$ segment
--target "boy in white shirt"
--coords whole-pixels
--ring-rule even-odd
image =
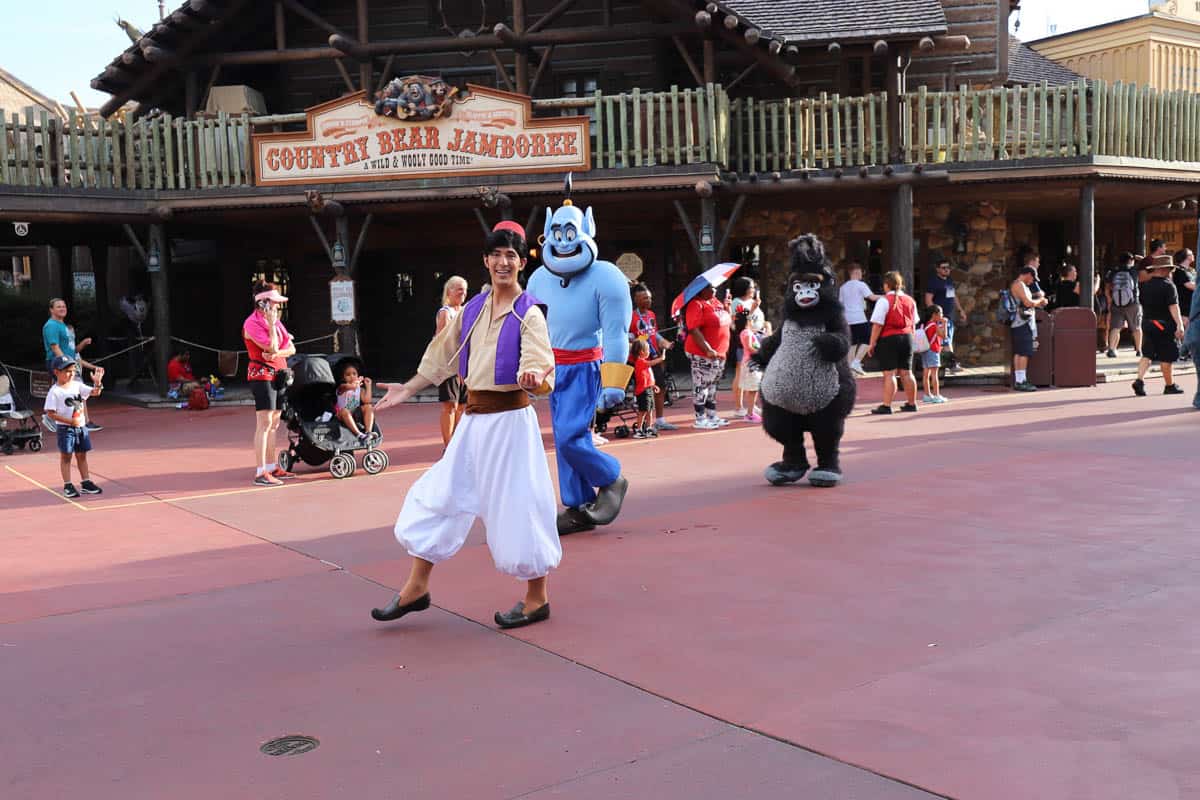
[[[87,453],[92,447],[88,430],[84,400],[101,393],[104,368],[96,367],[93,371],[95,386],[88,386],[75,378],[77,367],[73,359],[63,354],[55,358],[51,364],[57,382],[47,393],[44,408],[47,417],[57,424],[57,440],[60,453],[60,467],[64,482],[63,495],[68,498],[78,498],[81,492],[88,494],[100,494],[103,490],[90,480]],[[79,491],[71,482],[71,457],[74,453],[81,480]]]
[[[866,353],[870,342],[871,326],[865,312],[865,302],[879,299],[862,279],[863,269],[857,262],[850,262],[846,268],[846,279],[839,291],[839,299],[844,307],[846,317],[851,333],[850,368],[855,375],[866,375],[861,362]]]

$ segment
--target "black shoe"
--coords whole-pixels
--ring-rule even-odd
[[[73,484],[68,482],[64,484],[63,492],[63,496],[70,499],[78,498],[81,495]]]
[[[1164,387],[1163,394],[1166,395],[1180,395],[1186,392],[1176,384],[1172,383]],[[86,490],[86,482],[84,486]]]
[[[549,619],[550,615],[550,607],[548,602],[543,605],[528,615],[524,613],[524,602],[518,602],[513,608],[506,612],[495,612],[494,619],[497,625],[503,629],[522,627]]]
[[[562,536],[594,530],[596,526],[584,513],[580,508],[567,508],[559,512],[556,521],[558,535]]]
[[[1132,383],[1133,390],[1136,396],[1146,396],[1144,381],[1139,378]]]
[[[427,610],[431,604],[431,594],[427,592],[410,603],[403,605],[399,604],[400,597],[399,593],[384,609],[372,609],[371,614],[372,618],[378,621],[390,621],[398,619],[409,613]]]
[[[899,409],[903,412],[913,413],[918,411],[917,405],[913,403],[906,403]]]
[[[593,523],[597,525],[607,525],[614,521],[620,512],[628,487],[628,480],[620,475],[614,482],[605,487],[599,489],[596,500],[584,506],[581,511]]]
[[[89,421],[85,425],[86,429],[90,432],[97,432],[103,430],[103,426],[93,422]]]
[[[101,494],[103,490],[93,482],[89,480],[83,480],[81,483],[80,488],[84,494]],[[1182,393],[1181,389],[1180,393]]]
[[[1117,354],[1114,349],[1110,348],[1105,351],[1106,357],[1113,359],[1117,358]]]
[[[891,415],[893,412],[891,406],[885,405],[881,405],[873,409],[869,412],[874,415]]]

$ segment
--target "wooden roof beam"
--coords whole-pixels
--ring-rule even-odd
[[[619,42],[669,37],[694,31],[694,27],[683,23],[617,25],[609,27],[595,26],[561,30],[541,31],[519,35],[504,26],[504,30],[497,34],[502,22],[490,36],[486,34],[470,38],[448,36],[360,43],[348,37],[334,35],[330,37],[330,46],[340,52],[361,58],[392,54],[415,54],[472,51],[495,49],[517,49],[548,46]]]
[[[536,33],[546,28],[574,6],[579,0],[562,0],[557,5],[552,8],[536,21],[528,28],[527,33]]]
[[[219,32],[230,19],[245,7],[249,0],[234,0],[228,5],[219,7],[210,0],[189,0],[189,8],[203,15],[218,14],[213,22],[183,43],[177,52],[177,58],[182,61],[192,52],[204,45],[212,36]],[[101,106],[99,113],[103,117],[108,117],[130,100],[135,98],[159,82],[168,69],[166,61],[154,64],[134,82],[113,96]]]
[[[345,36],[344,32],[317,14],[295,0],[280,0],[281,4],[290,11],[332,35]]]

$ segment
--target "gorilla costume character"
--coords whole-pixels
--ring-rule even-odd
[[[765,369],[761,385],[763,427],[767,434],[783,445],[783,459],[768,466],[763,475],[772,485],[795,483],[807,475],[812,486],[835,487],[842,477],[838,453],[846,419],[855,403],[856,385],[846,359],[849,348],[849,329],[822,243],[815,235],[805,234],[791,241],[792,269],[785,292],[784,323],[763,343],[759,352],[751,357]],[[804,434],[811,435],[817,458],[817,468],[809,472],[810,465],[806,456]]]

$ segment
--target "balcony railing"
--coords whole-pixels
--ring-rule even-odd
[[[983,163],[1096,155],[1131,157],[1170,162],[1200,162],[1200,95],[1100,81],[1082,81],[1073,84],[933,92],[923,87],[899,97],[892,112],[885,92],[847,98],[824,94],[817,98],[758,100],[745,97],[731,100],[720,85],[655,92],[632,92],[533,101],[536,115],[587,114],[590,118],[593,167],[614,169],[711,163],[737,172],[766,172],[798,169],[871,166],[887,163],[894,148],[903,163]],[[212,118],[186,120],[165,115],[131,122],[87,120],[72,113],[65,122],[39,108],[17,113],[0,112],[0,185],[68,188],[200,190],[253,185],[252,130],[304,122],[304,114],[261,117],[219,115]],[[889,124],[889,114],[898,112],[897,125]]]

